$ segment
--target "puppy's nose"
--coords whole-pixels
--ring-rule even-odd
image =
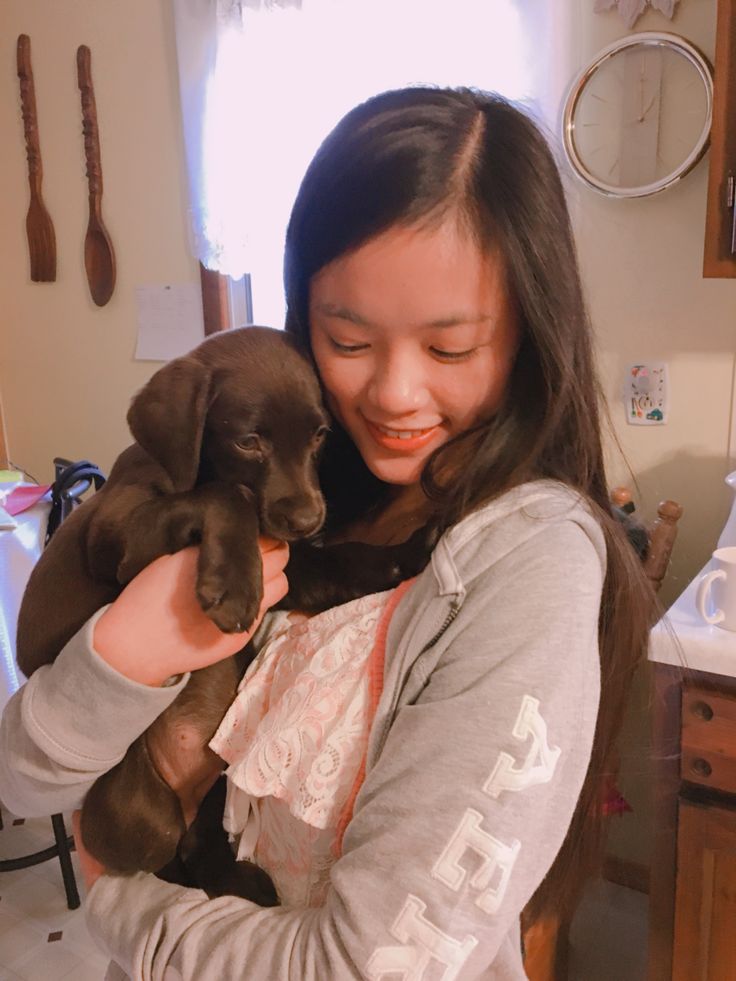
[[[322,523],[322,516],[321,512],[315,513],[314,509],[305,509],[286,515],[285,520],[289,530],[298,535],[308,535],[318,530]]]
[[[324,522],[325,512],[324,505],[313,501],[301,502],[287,499],[275,503],[270,510],[270,523],[274,529],[279,531],[278,537],[304,537],[317,532]]]

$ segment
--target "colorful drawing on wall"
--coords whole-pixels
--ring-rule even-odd
[[[639,363],[628,366],[624,391],[624,404],[626,409],[627,423],[634,425],[660,425],[667,422],[668,414],[668,375],[666,362],[650,362],[646,364]]]
[[[616,6],[627,28],[631,29],[648,5],[661,12],[671,20],[678,0],[595,0],[594,11],[598,13],[608,11],[611,7]]]

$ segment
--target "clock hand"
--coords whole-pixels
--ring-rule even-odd
[[[655,104],[657,96],[656,93],[652,97],[646,109],[644,109],[638,119],[638,122],[643,122],[645,117]]]

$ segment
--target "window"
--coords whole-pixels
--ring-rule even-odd
[[[248,1],[236,5],[230,0],[227,22],[217,24],[216,55],[206,83],[201,126],[199,227],[196,231],[198,256],[205,265],[238,280],[249,272],[255,322],[281,326],[284,320],[282,261],[286,223],[302,175],[322,139],[348,109],[376,92],[409,84],[465,85],[495,90],[513,99],[530,100],[532,85],[523,19],[516,0],[302,0],[300,7]]]

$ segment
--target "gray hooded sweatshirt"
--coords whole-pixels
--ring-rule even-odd
[[[365,775],[323,907],[264,909],[234,896],[210,900],[202,891],[171,885],[148,874],[100,877],[85,899],[88,927],[104,949],[135,981],[352,981],[457,981],[524,979],[519,937],[519,915],[548,871],[565,837],[589,762],[599,699],[598,616],[606,559],[602,531],[578,495],[554,481],[537,481],[518,487],[461,521],[441,538],[427,567],[394,611],[387,638],[383,689],[369,739]],[[93,649],[91,620],[51,665],[39,669],[7,705],[0,731],[0,798],[15,815],[42,816],[79,807],[92,782],[120,760],[129,744],[170,704],[187,681],[160,690],[132,682],[111,669]]]

